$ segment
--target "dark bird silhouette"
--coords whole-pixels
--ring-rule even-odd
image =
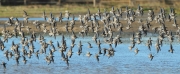
[[[47,17],[45,13],[45,11],[43,11],[43,14],[42,19],[43,17],[45,21],[47,21],[46,18]]]
[[[6,69],[6,64],[8,63],[2,62],[1,66],[2,64],[4,69],[5,71]]]
[[[95,57],[98,63],[99,63],[99,55],[97,54],[96,53]]]
[[[170,45],[170,49],[168,51],[171,53],[173,53],[174,50],[171,43]]]
[[[28,15],[26,11],[24,10],[23,9],[24,14],[23,17],[27,17]]]
[[[152,60],[154,56],[151,54],[149,54],[149,57],[151,61],[152,61]]]

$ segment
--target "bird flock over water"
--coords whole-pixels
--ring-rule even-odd
[[[135,21],[142,25],[140,25],[137,32],[133,32],[132,36],[129,37],[130,43],[129,50],[134,50],[135,55],[139,54],[140,50],[134,46],[142,43],[142,37],[147,35],[148,31],[153,31],[152,33],[158,34],[158,36],[155,44],[155,48],[158,54],[161,50],[161,47],[165,38],[167,38],[170,44],[170,48],[167,52],[173,53],[174,51],[172,44],[175,37],[180,40],[180,29],[176,21],[176,14],[174,9],[170,8],[169,12],[165,12],[164,8],[160,8],[160,11],[156,15],[152,8],[145,14],[142,7],[138,6],[136,10],[126,7],[123,12],[121,7],[116,9],[114,7],[108,12],[105,8],[103,13],[98,9],[97,13],[91,13],[89,9],[87,9],[87,13],[83,15],[79,15],[78,20],[75,20],[75,16],[71,13],[69,11],[65,11],[64,14],[61,11],[58,17],[54,17],[54,16],[51,12],[49,17],[45,11],[42,11],[42,16],[38,16],[44,19],[43,23],[37,20],[33,20],[31,26],[28,25],[25,25],[32,21],[29,22],[28,20],[30,16],[25,10],[21,11],[24,12],[23,17],[24,19],[21,21],[16,18],[10,17],[5,23],[3,30],[1,31],[2,37],[0,41],[0,48],[4,53],[5,58],[9,61],[9,59],[14,59],[17,65],[19,65],[20,58],[22,58],[22,61],[25,65],[29,61],[25,58],[30,58],[35,55],[39,59],[39,55],[46,55],[45,57],[41,57],[46,61],[48,65],[54,62],[54,53],[59,51],[59,55],[60,55],[59,59],[65,62],[69,67],[69,62],[71,58],[76,58],[72,55],[82,55],[82,51],[84,50],[88,52],[84,54],[89,58],[94,56],[98,63],[100,60],[100,55],[107,56],[109,58],[114,56],[116,52],[116,47],[120,44],[124,44],[121,40],[124,30],[130,30],[133,28],[132,25]],[[83,42],[79,41],[78,44],[75,44],[76,39],[86,36],[91,32],[93,34],[92,41],[97,45],[98,49],[96,54],[93,54],[89,51],[83,49]],[[177,30],[175,35],[172,34],[172,31],[168,30],[164,22],[173,22],[172,26]],[[16,44],[13,40],[11,46],[7,46],[8,39],[13,37],[20,38],[20,42]],[[53,42],[52,40],[48,41],[47,42],[43,35],[48,35],[52,38],[56,39],[56,36],[62,36],[62,38],[57,40],[57,42]],[[67,43],[64,34],[70,33],[71,45],[67,47]],[[146,45],[150,52],[153,45],[152,42],[151,36],[146,43]],[[61,22],[68,22],[62,27],[66,32],[62,32],[57,25],[62,25]],[[76,21],[80,23],[78,27],[79,32],[74,32],[74,27],[77,27]],[[33,42],[39,42],[40,49],[36,49]],[[105,43],[109,45],[109,48],[102,48],[100,44]],[[151,24],[154,20],[158,25],[158,27],[151,27]],[[87,42],[88,46],[87,48],[93,49],[94,46],[89,42]],[[153,54],[149,54],[149,59],[153,61],[154,56]],[[35,27],[39,32],[32,30],[32,26],[36,26]],[[73,49],[77,45],[79,51],[74,51]],[[6,69],[6,62],[2,62],[4,69]],[[127,22],[125,26],[121,23],[122,20]],[[8,27],[13,27],[12,31],[7,30]],[[98,38],[102,36],[104,38],[102,41]],[[142,17],[146,17],[142,19],[137,17]],[[63,21],[63,19],[67,19],[67,21]],[[100,21],[104,24],[99,24]],[[47,26],[51,27],[48,30]],[[5,48],[10,47],[10,50]],[[69,19],[72,18],[72,20]],[[102,28],[102,30],[99,29]]]

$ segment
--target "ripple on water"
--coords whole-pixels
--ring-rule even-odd
[[[55,63],[53,64],[47,65],[46,61],[44,59],[46,55],[50,52],[47,52],[47,54],[40,54],[39,56],[39,60],[36,58],[34,54],[33,55],[30,60],[27,56],[26,59],[28,60],[26,65],[25,66],[22,62],[22,58],[19,59],[20,65],[16,67],[16,63],[13,57],[8,62],[7,60],[4,56],[3,51],[0,52],[0,56],[1,60],[7,62],[7,69],[5,72],[9,74],[12,73],[17,73],[24,74],[28,72],[34,73],[45,74],[53,73],[58,74],[56,73],[65,74],[80,74],[78,73],[87,74],[93,74],[91,73],[100,74],[128,74],[126,73],[135,74],[141,74],[145,73],[149,74],[160,73],[166,74],[173,73],[179,73],[180,71],[180,64],[180,58],[178,58],[178,57],[180,53],[179,46],[180,48],[178,41],[174,39],[173,46],[174,50],[175,50],[173,54],[168,52],[170,46],[167,40],[165,38],[163,46],[161,47],[161,51],[158,53],[156,53],[155,45],[154,45],[157,39],[156,37],[152,37],[153,43],[153,44],[150,52],[148,49],[145,45],[146,42],[151,35],[144,37],[142,39],[143,42],[140,44],[136,44],[135,48],[133,48],[131,52],[128,48],[130,44],[129,37],[122,37],[121,39],[123,43],[118,45],[115,49],[116,51],[114,56],[109,58],[106,56],[100,55],[99,60],[100,58],[100,60],[99,64],[95,58],[95,55],[98,51],[98,46],[93,42],[91,37],[87,37],[83,39],[82,38],[78,38],[75,43],[78,44],[81,39],[83,46],[83,52],[80,56],[76,53],[78,49],[78,48],[77,44],[73,49],[73,56],[69,59],[70,67],[67,67],[66,63],[65,62],[61,60],[59,49],[57,49],[56,43],[57,41],[61,42],[61,40],[62,36],[57,36],[57,39],[53,39],[49,36],[45,36],[46,42],[51,40],[55,43],[53,43],[58,51],[57,50],[54,54]],[[12,40],[16,44],[20,43],[20,38],[16,38],[12,37],[14,38],[9,39],[8,43],[5,43],[6,47],[5,50],[9,50],[11,45]],[[100,39],[102,43],[101,48],[109,48],[109,45],[103,42],[103,38],[98,38]],[[68,50],[71,43],[70,37],[68,36],[66,37],[65,37],[68,48]],[[40,47],[39,41],[35,42],[34,41],[35,49],[36,52]],[[154,56],[154,58],[151,62],[148,56],[151,52]],[[89,58],[85,55],[89,50],[93,55]],[[140,50],[138,54],[136,56],[134,52],[134,51],[136,47]],[[89,42],[92,44],[93,48],[87,48],[88,46],[87,42]],[[3,68],[4,67],[0,66],[0,72],[4,72]],[[20,49],[18,50],[21,50],[21,46]]]

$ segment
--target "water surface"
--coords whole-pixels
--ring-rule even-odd
[[[114,44],[113,47],[116,51],[114,56],[109,58],[106,56],[100,55],[99,60],[100,58],[99,64],[97,61],[94,56],[97,52],[98,54],[98,47],[92,39],[92,36],[82,37],[77,38],[75,43],[76,45],[73,49],[73,54],[71,58],[69,58],[69,62],[70,66],[68,68],[65,62],[61,60],[61,58],[59,50],[57,47],[57,41],[61,42],[62,35],[61,37],[61,35],[54,39],[54,37],[45,36],[46,42],[47,42],[51,40],[53,41],[57,51],[53,53],[55,57],[54,56],[55,63],[52,63],[48,65],[45,60],[44,61],[45,56],[49,54],[49,50],[46,54],[40,54],[39,56],[39,60],[35,57],[35,53],[30,59],[27,57],[25,58],[29,61],[27,61],[27,64],[23,64],[22,59],[21,57],[19,61],[21,63],[17,66],[13,56],[8,62],[3,53],[5,52],[1,51],[0,52],[0,56],[1,60],[0,61],[5,61],[7,64],[7,68],[4,72],[4,70],[2,66],[0,66],[0,70],[1,74],[3,72],[9,74],[15,73],[26,74],[38,73],[39,74],[47,74],[51,73],[58,74],[93,74],[91,73],[100,74],[145,74],[160,74],[171,74],[169,73],[175,74],[180,72],[180,60],[179,56],[180,52],[179,47],[180,49],[179,42],[175,39],[173,43],[173,49],[175,50],[173,54],[167,51],[171,48],[167,39],[164,39],[163,44],[159,53],[157,53],[155,47],[155,43],[157,39],[157,37],[152,37],[153,43],[153,44],[150,52],[145,44],[151,35],[142,38],[143,43],[139,44],[136,44],[134,48],[133,48],[131,52],[128,48],[129,45],[130,47],[130,42],[129,37],[122,37],[121,39],[123,43],[118,45],[115,49]],[[10,50],[11,44],[13,40],[15,43],[16,44],[20,43],[20,38],[18,37],[19,38],[12,37],[14,38],[9,39],[8,43],[4,43],[6,47],[5,50]],[[82,53],[80,56],[77,54],[79,41],[82,41],[83,47]],[[68,47],[67,50],[68,51],[70,47],[71,42],[70,35],[66,35],[65,38]],[[100,48],[109,48],[109,45],[103,42],[104,38],[100,37],[97,39],[100,39],[102,44]],[[35,51],[39,50],[40,49],[40,45],[38,40],[34,43],[35,47]],[[148,56],[151,52],[154,56],[154,58],[151,62]],[[89,59],[86,55],[87,51],[91,52],[93,54]],[[137,47],[140,51],[136,56],[134,51]],[[88,48],[88,43],[86,42],[90,42],[92,44],[93,48]],[[21,49],[21,44],[19,49],[20,51]],[[51,49],[51,47],[48,47],[48,49]],[[27,47],[26,50],[28,50]]]

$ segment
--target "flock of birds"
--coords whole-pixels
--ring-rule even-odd
[[[114,7],[113,6],[109,13],[105,8],[104,12],[102,12],[98,8],[98,12],[94,14],[90,13],[90,11],[88,8],[88,13],[84,15],[79,15],[79,16],[78,20],[75,20],[75,16],[71,13],[67,11],[65,11],[65,15],[63,16],[61,12],[59,16],[57,21],[55,17],[54,17],[52,13],[51,12],[49,17],[47,17],[45,11],[43,12],[42,19],[43,17],[45,22],[45,23],[40,23],[38,20],[33,21],[33,26],[35,26],[41,33],[36,32],[32,30],[30,26],[24,24],[29,23],[28,19],[28,14],[25,10],[23,16],[24,20],[19,22],[18,18],[13,19],[15,18],[12,17],[7,20],[2,31],[2,35],[3,39],[0,40],[0,49],[5,52],[4,53],[4,54],[8,61],[9,59],[14,58],[18,66],[19,62],[19,58],[23,58],[23,62],[25,65],[27,61],[26,57],[31,58],[34,53],[38,60],[40,54],[44,54],[47,56],[43,59],[49,64],[54,62],[54,52],[59,51],[62,59],[69,67],[69,60],[73,55],[73,49],[75,45],[77,45],[78,49],[77,54],[81,56],[83,48],[82,50],[83,45],[81,41],[77,44],[75,44],[75,41],[78,37],[74,31],[75,22],[80,22],[80,27],[78,28],[82,30],[78,33],[78,35],[83,37],[89,33],[90,32],[91,32],[95,35],[91,38],[96,44],[98,46],[98,50],[97,54],[94,54],[96,60],[99,62],[99,55],[105,55],[109,57],[109,58],[114,56],[116,46],[122,43],[121,39],[120,39],[124,29],[128,30],[132,28],[132,23],[137,22],[143,25],[140,25],[137,32],[132,34],[132,37],[130,37],[131,45],[128,47],[131,51],[135,46],[135,44],[140,44],[142,41],[142,35],[147,35],[148,30],[153,30],[153,32],[158,34],[157,40],[155,44],[155,47],[157,51],[157,53],[162,50],[161,49],[162,43],[164,38],[168,38],[168,39],[170,43],[170,48],[169,52],[173,54],[174,48],[173,50],[172,44],[174,36],[173,36],[172,32],[167,30],[165,25],[165,21],[169,22],[174,21],[174,24],[172,24],[177,30],[175,36],[179,38],[180,40],[180,28],[177,23],[176,20],[175,12],[173,8],[170,8],[170,11],[167,15],[163,8],[161,8],[159,13],[156,15],[152,9],[149,10],[147,16],[146,20],[144,20],[136,18],[137,17],[141,17],[145,15],[142,7],[138,6],[137,10],[135,12],[133,9],[126,7],[125,12],[124,10],[123,12],[121,8],[114,9]],[[71,32],[71,46],[67,46],[66,41],[64,36],[60,31],[57,26],[57,22],[67,22],[67,24],[62,28],[66,30],[66,32]],[[45,37],[44,39],[43,33],[52,37],[56,38],[57,34],[62,36],[61,42],[57,42],[57,48],[55,44],[54,46],[52,39],[48,42],[46,42]],[[13,40],[10,49],[7,50],[3,50],[7,47],[5,44],[11,37],[21,38],[20,43],[16,44],[15,44]],[[98,39],[99,35],[104,37],[104,42],[108,44],[110,48],[101,48],[102,43],[100,39]],[[146,45],[149,49],[150,52],[151,50],[152,44],[152,40],[150,36],[146,44]],[[37,49],[35,48],[34,44],[37,40],[38,38],[41,49]],[[159,23],[159,27],[152,27],[151,29],[151,24],[149,24],[153,21],[155,21],[158,25]],[[123,28],[123,24],[122,24],[120,19],[125,19],[123,20],[127,21],[127,26]],[[13,26],[14,28],[11,33],[8,29],[7,31],[7,26]],[[93,55],[91,52],[87,52],[85,56],[90,57]],[[134,51],[137,56],[139,49],[137,48],[136,47]],[[117,29],[118,34],[116,36],[114,33],[113,29]],[[151,60],[153,60],[153,54],[149,54],[150,61]],[[89,41],[88,44],[88,48],[93,48],[93,47]],[[6,63],[2,62],[4,69],[6,69]],[[47,27],[47,24],[44,24],[49,23],[50,28],[48,31]],[[68,21],[63,21],[64,17],[68,19]],[[99,25],[99,21],[103,23],[103,25]],[[70,16],[72,16],[72,20],[69,20]],[[98,29],[103,28],[102,32]],[[21,30],[25,28],[26,32],[23,30]],[[139,19],[136,22],[135,19]],[[19,49],[21,46],[21,52]],[[49,49],[48,51],[48,47],[50,47]],[[49,51],[49,53],[45,52]],[[125,16],[122,15],[125,14]],[[91,22],[91,24],[88,23]],[[39,37],[36,36],[39,35]],[[69,50],[66,49],[69,48]],[[29,35],[24,35],[27,34]],[[36,52],[35,49],[37,50]]]

